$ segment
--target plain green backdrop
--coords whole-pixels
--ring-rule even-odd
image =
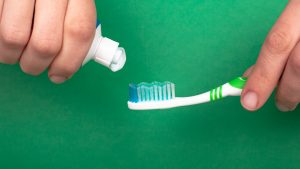
[[[275,109],[273,98],[258,112],[252,113],[243,110],[239,102],[239,98],[229,98],[216,103],[159,111],[130,111],[127,107],[127,90],[129,82],[171,81],[176,84],[177,96],[188,96],[206,91],[242,74],[250,66],[254,63],[267,33],[277,19],[287,2],[279,0],[157,0],[96,0],[99,16],[103,25],[103,34],[118,41],[126,48],[128,59],[125,69],[115,74],[103,67],[91,62],[83,68],[68,82],[62,85],[54,85],[48,81],[46,73],[39,77],[33,77],[23,74],[18,66],[0,65],[0,169],[62,168],[79,169],[85,168],[102,169],[190,169],[201,168],[205,169],[226,168],[231,169],[280,168],[285,169],[300,168],[300,114],[298,109],[293,113],[281,113]]]

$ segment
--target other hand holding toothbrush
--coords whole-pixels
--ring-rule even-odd
[[[39,75],[48,68],[49,72],[48,75],[52,82],[57,83],[62,83],[67,80],[79,69],[89,50],[94,38],[96,23],[96,12],[94,0],[0,0],[0,12],[1,16],[0,29],[0,63],[11,64],[20,63],[20,66],[25,73],[32,75]]]
[[[262,107],[270,96],[275,87],[277,87],[276,100],[277,107],[282,111],[291,111],[295,110],[300,101],[300,0],[290,0],[286,8],[270,32],[262,48],[256,64],[245,73],[249,78],[247,83],[243,91],[241,101],[244,107],[250,111],[254,111]]]

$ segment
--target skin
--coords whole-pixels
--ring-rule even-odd
[[[94,0],[0,0],[0,63],[9,64],[14,64],[19,63],[21,68],[25,73],[36,76],[48,69],[48,74],[51,81],[55,83],[62,83],[71,78],[74,73],[80,68],[83,61],[87,54],[92,42],[94,36],[96,23],[96,12]],[[290,0],[286,8],[268,35],[262,48],[256,64],[248,70],[245,74],[249,79],[241,97],[241,103],[247,110],[254,111],[260,109],[265,103],[277,86],[276,97],[277,107],[282,111],[291,111],[295,109],[300,101],[300,13],[300,0]]]
[[[256,111],[262,107],[271,95],[274,90],[276,90],[276,104],[279,110],[286,112],[295,110],[300,101],[300,21],[300,0],[290,0],[286,8],[268,35],[259,55],[258,59],[255,65],[247,70],[245,74],[249,79],[242,93],[241,102],[246,109],[250,111]]]
[[[51,81],[55,83],[62,83],[71,78],[74,73],[80,68],[82,63],[88,52],[94,37],[96,24],[96,10],[94,0],[0,0],[0,14],[1,18],[0,25],[0,63],[9,64],[14,64],[18,63],[23,71],[27,74],[36,76],[48,69],[48,74]]]

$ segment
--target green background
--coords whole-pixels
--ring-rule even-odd
[[[83,68],[68,82],[62,85],[54,85],[49,82],[46,73],[39,77],[32,77],[23,74],[18,66],[0,65],[0,169],[21,168],[57,168],[142,169],[154,168],[152,169],[227,168],[233,169],[278,168],[300,168],[300,113],[281,113],[275,109],[273,98],[258,112],[250,113],[242,109],[238,98],[230,98],[214,103],[161,111],[131,111],[127,109],[127,90],[129,82],[155,81],[173,81],[177,86],[177,96],[186,96],[204,92],[242,74],[245,69],[254,63],[267,33],[286,5],[286,1],[278,0],[222,0],[97,0],[98,13],[102,23],[104,35],[119,41],[127,50],[128,61],[125,69],[115,74],[105,68],[94,63],[90,63]]]

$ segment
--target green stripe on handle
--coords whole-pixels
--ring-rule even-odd
[[[217,91],[218,88],[214,89],[215,92],[214,93],[214,100],[218,100],[218,91],[217,93],[218,89]]]
[[[210,100],[211,102],[219,100],[223,98],[222,90],[222,86],[219,87],[214,89],[210,91]]]

